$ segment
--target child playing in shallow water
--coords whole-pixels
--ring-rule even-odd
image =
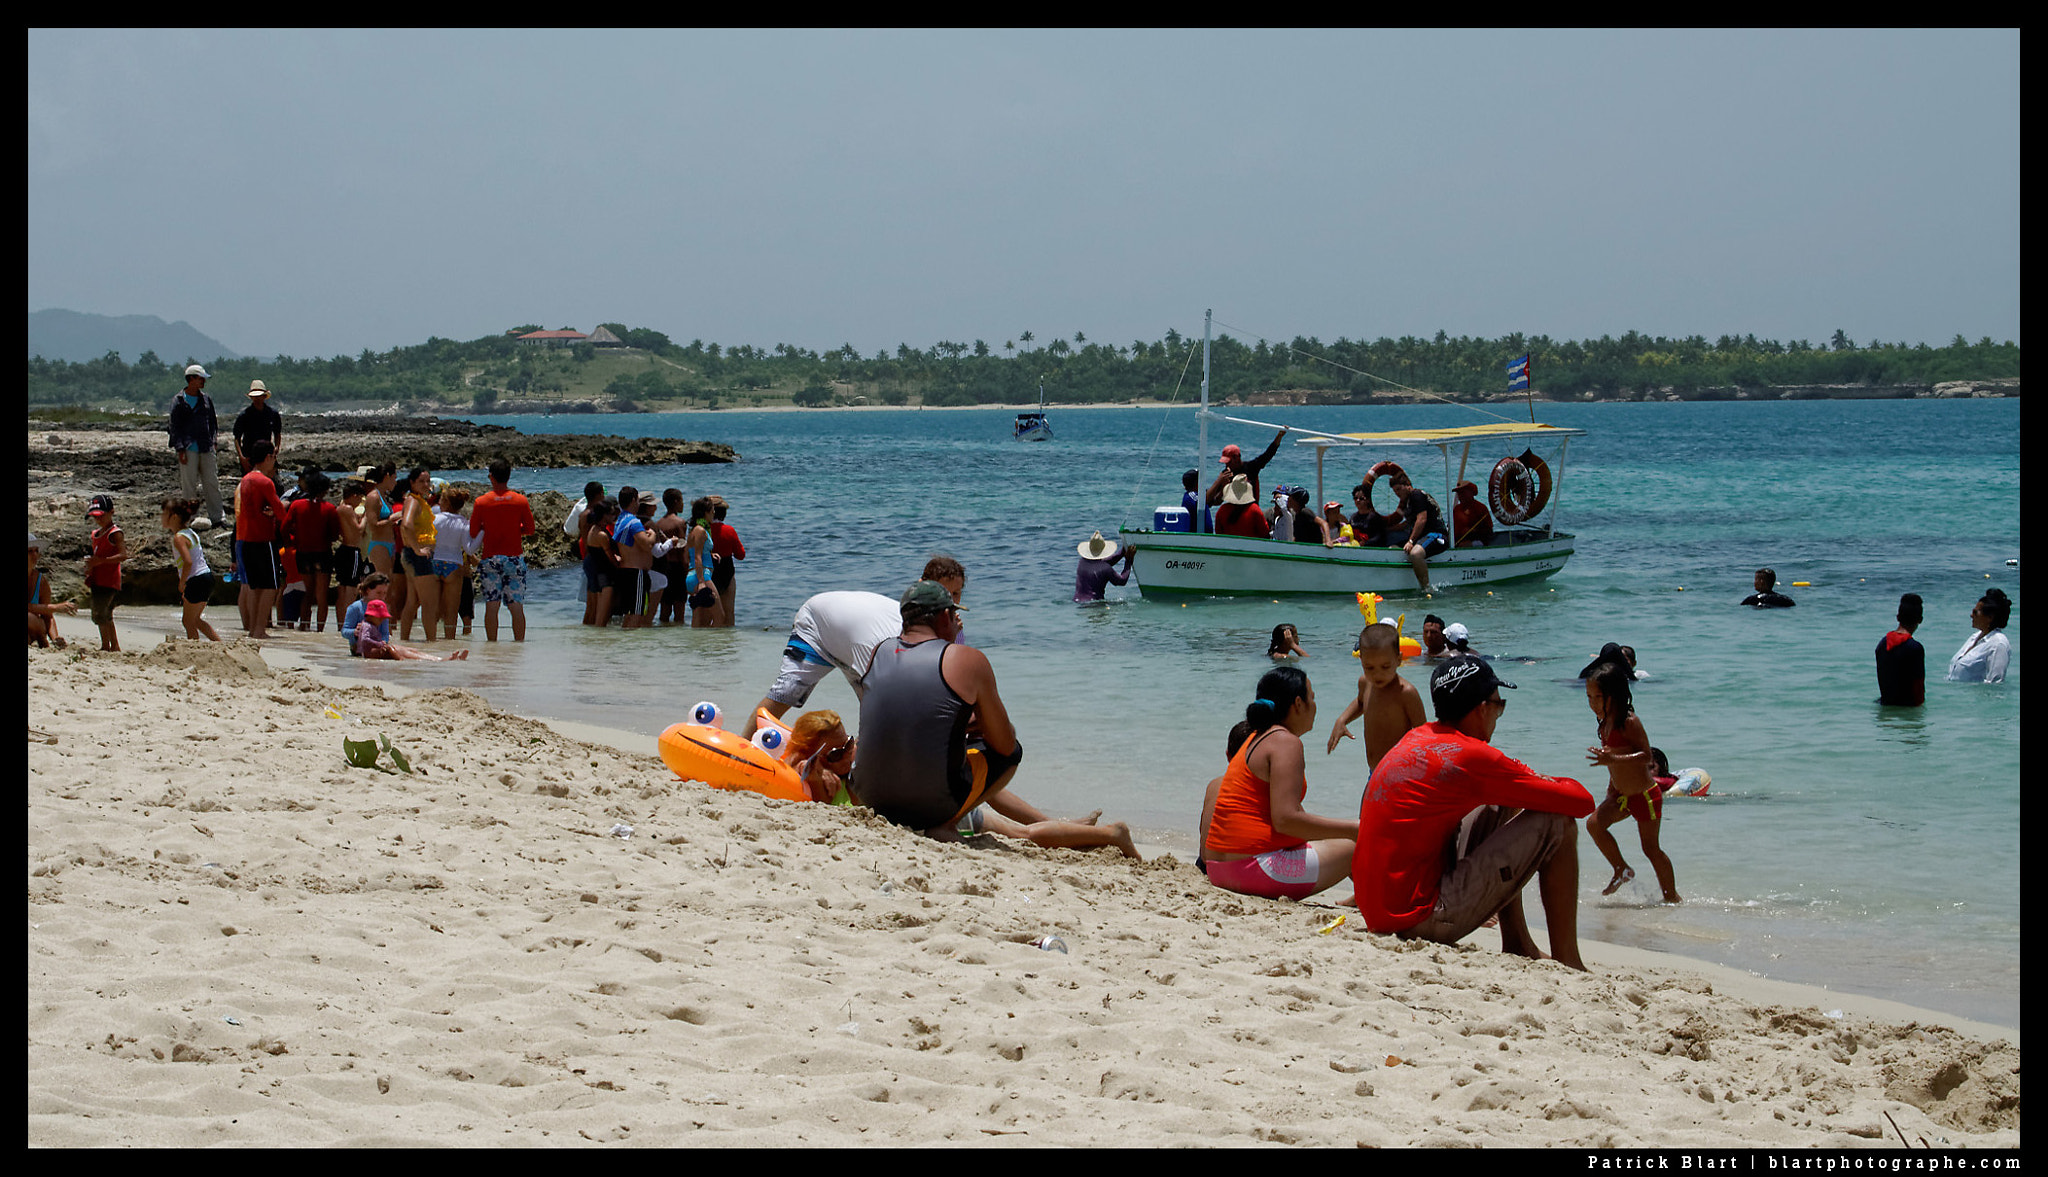
[[[1364,628],[1358,638],[1361,673],[1355,697],[1340,715],[1329,736],[1325,755],[1332,753],[1341,738],[1353,738],[1347,726],[1354,719],[1363,717],[1369,771],[1406,732],[1427,722],[1418,689],[1397,675],[1401,657],[1398,629],[1384,621]]]
[[[1621,661],[1602,662],[1585,681],[1589,706],[1597,718],[1600,746],[1586,749],[1590,762],[1608,767],[1611,781],[1606,797],[1586,824],[1588,834],[1615,871],[1602,894],[1610,895],[1635,877],[1608,828],[1626,814],[1637,821],[1642,848],[1659,881],[1665,903],[1680,903],[1671,862],[1659,845],[1663,791],[1652,775],[1655,764],[1645,729],[1632,708],[1629,667]]]
[[[365,606],[363,616],[356,629],[355,651],[358,656],[367,659],[443,661],[466,659],[469,651],[464,648],[445,658],[421,652],[417,649],[391,643],[389,631],[391,614],[386,601],[371,598]]]

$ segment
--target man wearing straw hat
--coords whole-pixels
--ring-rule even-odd
[[[260,440],[269,442],[273,453],[282,453],[282,424],[280,414],[268,403],[269,391],[262,380],[252,380],[248,393],[249,405],[236,418],[233,429],[238,459],[242,458],[246,448],[251,441]]]
[[[1081,558],[1078,565],[1073,600],[1078,603],[1104,600],[1105,584],[1124,585],[1128,583],[1131,564],[1135,554],[1135,547],[1126,546],[1121,548],[1098,531],[1088,540],[1077,546]],[[1124,565],[1120,573],[1114,565],[1120,557]]]
[[[1257,503],[1257,489],[1245,475],[1237,475],[1224,489],[1222,498],[1223,506],[1215,512],[1216,533],[1263,539],[1269,538],[1269,523]]]

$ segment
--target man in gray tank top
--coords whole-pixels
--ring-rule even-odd
[[[992,668],[982,651],[951,643],[960,628],[959,608],[943,585],[921,579],[900,599],[902,634],[879,645],[864,681],[855,787],[863,803],[888,820],[942,840],[958,840],[957,820],[1007,785],[1023,754],[999,694]]]

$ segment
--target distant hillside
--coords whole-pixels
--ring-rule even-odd
[[[28,356],[78,363],[99,359],[112,349],[131,363],[148,351],[167,363],[184,363],[189,358],[204,361],[241,356],[183,321],[168,323],[154,315],[109,316],[58,309],[47,309],[28,313]]]

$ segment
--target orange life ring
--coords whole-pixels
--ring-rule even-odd
[[[1528,517],[1533,518],[1540,515],[1549,503],[1554,486],[1554,480],[1547,463],[1532,450],[1526,449],[1519,459],[1529,472],[1535,485],[1535,495],[1528,512]]]
[[[1532,506],[1536,498],[1531,472],[1518,458],[1505,457],[1496,464],[1489,477],[1488,498],[1489,505],[1496,518],[1503,524],[1510,525],[1521,523],[1535,513]]]
[[[1404,468],[1391,460],[1382,460],[1371,467],[1365,476],[1362,484],[1365,488],[1367,504],[1376,513],[1378,509],[1372,502],[1372,490],[1380,476],[1401,475],[1406,478]],[[1391,514],[1399,515],[1401,504],[1397,501],[1394,510]]]
[[[786,742],[789,730],[762,710],[756,714],[758,731],[752,742],[713,723],[677,723],[662,732],[657,745],[663,762],[682,780],[700,781],[715,788],[750,791],[781,800],[804,801],[809,799],[797,770],[761,745],[778,735]]]

